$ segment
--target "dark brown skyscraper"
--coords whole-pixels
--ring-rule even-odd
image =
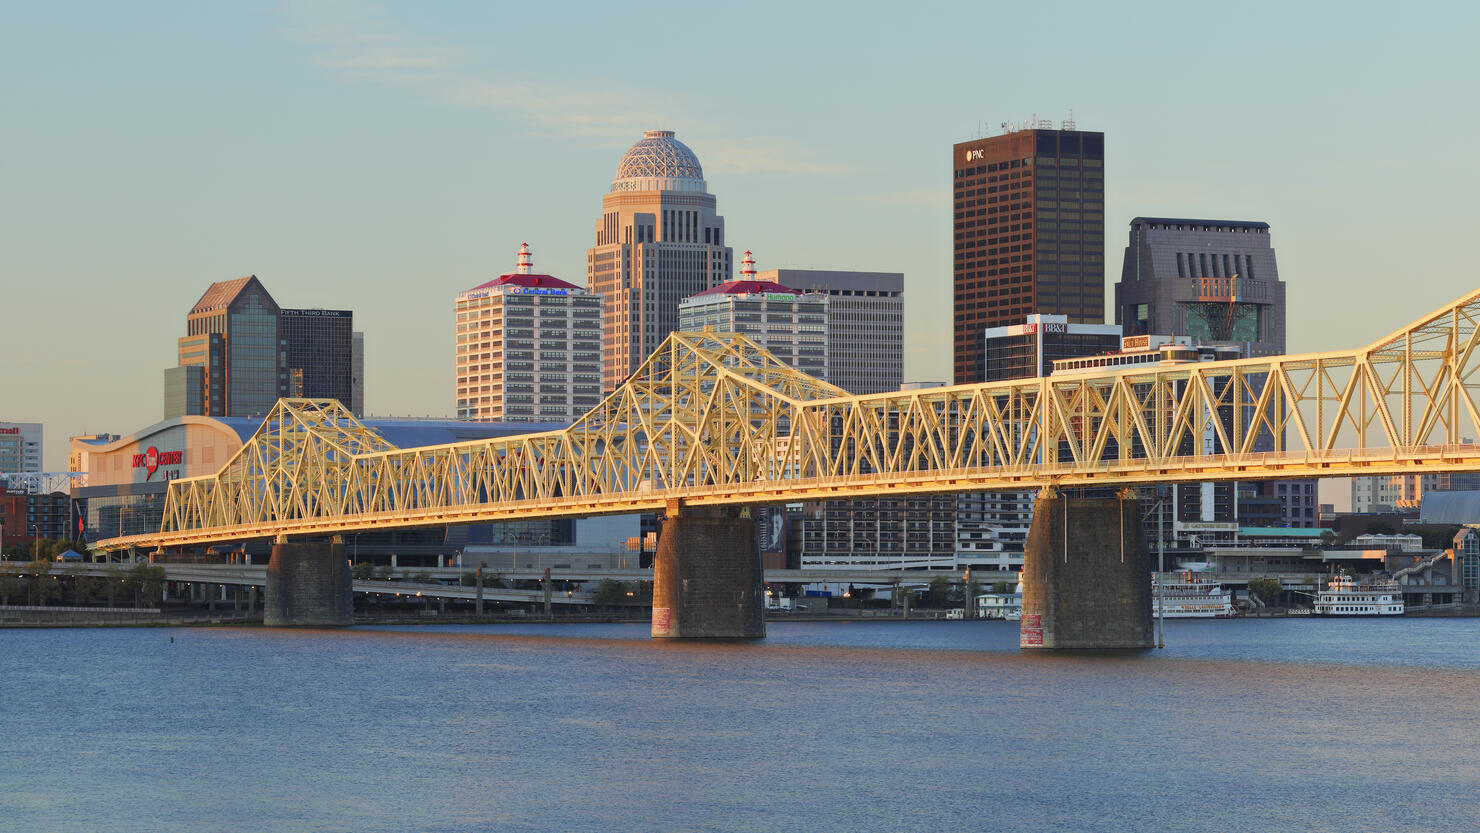
[[[954,383],[961,384],[983,381],[984,328],[1020,324],[1028,314],[1066,315],[1070,323],[1100,324],[1104,319],[1104,133],[1072,130],[1026,129],[953,145],[954,241]]]

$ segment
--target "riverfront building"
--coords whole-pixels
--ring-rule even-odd
[[[668,130],[649,130],[621,159],[609,192],[602,199],[602,214],[595,227],[595,244],[587,253],[587,289],[602,297],[604,372],[604,391],[615,390],[678,325],[679,301],[730,280],[732,272],[731,249],[725,245],[724,219],[716,213],[716,198],[708,192],[698,158]]]
[[[550,275],[533,273],[529,244],[521,245],[515,270],[457,295],[456,302],[456,411],[459,419],[517,422],[532,421],[570,423],[600,402],[602,380],[601,297]]]
[[[1104,133],[1075,130],[1070,121],[1056,131],[1048,121],[1034,121],[1030,126],[998,136],[954,144],[952,153],[954,226],[954,384],[976,383],[984,380],[983,329],[1014,325],[1035,313],[1064,315],[1071,324],[1098,324],[1104,322]]]
[[[282,309],[255,276],[213,283],[186,316],[187,335],[177,341],[178,365],[164,372],[164,416],[264,417],[280,397],[334,398],[347,405],[362,401],[362,374],[356,374],[352,312],[346,310]]]
[[[826,380],[852,394],[861,395],[898,390],[903,378],[903,273],[832,270],[776,269],[756,273],[757,280],[772,282],[798,290],[827,296],[828,370]]]
[[[744,334],[767,349],[783,363],[819,379],[829,380],[828,320],[829,296],[819,293],[807,293],[770,281],[757,280],[751,253],[746,251],[740,279],[728,282],[685,299],[679,304],[679,329],[687,331],[711,330]]]
[[[0,422],[0,473],[43,472],[43,424],[24,422]]]

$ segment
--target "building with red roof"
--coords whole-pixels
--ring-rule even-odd
[[[571,422],[599,402],[602,382],[601,297],[553,276],[534,272],[527,242],[519,250],[516,270],[459,293],[456,300],[456,411],[458,419],[529,422]]]
[[[807,293],[770,281],[756,280],[752,252],[746,251],[740,279],[726,282],[683,299],[678,305],[679,329],[687,331],[709,330],[741,333],[763,346],[785,364],[819,379],[827,380],[829,367],[828,342],[828,296],[820,293]]]

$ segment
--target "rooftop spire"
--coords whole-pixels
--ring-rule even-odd
[[[532,258],[528,243],[522,243],[518,253],[516,272],[518,274],[532,274]]]
[[[752,254],[748,249],[742,262],[742,267],[740,272],[741,280],[754,281],[756,273],[755,266],[755,262],[752,257]]]

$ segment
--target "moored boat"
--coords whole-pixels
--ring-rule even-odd
[[[1161,611],[1163,618],[1230,618],[1239,615],[1232,602],[1232,592],[1217,582],[1188,573],[1153,576],[1153,616],[1156,615],[1158,602],[1155,594],[1159,589]]]
[[[1404,614],[1404,603],[1399,583],[1390,579],[1368,579],[1360,581],[1348,575],[1339,575],[1332,578],[1324,589],[1318,593],[1313,614],[1323,616],[1369,616],[1400,615]]]

